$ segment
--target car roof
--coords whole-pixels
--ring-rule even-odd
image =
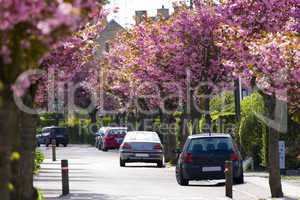
[[[215,137],[213,138],[218,137],[222,137],[231,138],[231,135],[230,134],[222,133],[201,133],[203,134],[198,134],[189,136],[189,139],[204,138]]]
[[[43,127],[42,130],[54,128],[61,128],[63,127],[53,126],[49,126],[47,127]]]
[[[130,131],[126,134],[148,134],[146,133],[151,134],[158,134],[156,132],[150,131]]]
[[[129,128],[125,127],[107,127],[107,129],[126,129],[127,130]]]

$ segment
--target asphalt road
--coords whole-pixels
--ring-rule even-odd
[[[52,163],[51,156],[51,147],[40,147],[41,150],[45,152],[46,157],[39,175],[35,179],[35,186],[43,191],[47,199],[63,199],[86,200],[90,199],[105,200],[209,200],[218,200],[225,199],[225,190],[224,181],[211,181],[191,182],[190,186],[183,187],[178,185],[175,179],[174,167],[156,168],[156,164],[130,163],[124,168],[119,167],[119,156],[118,151],[114,151],[102,152],[93,147],[84,145],[72,145],[66,148],[62,147],[57,148],[57,161]],[[267,184],[259,178],[251,177],[245,177],[246,183],[241,185],[234,185],[234,199],[241,200],[266,199],[269,198],[270,194]],[[71,195],[58,198],[61,193],[60,159],[69,159],[70,187]]]

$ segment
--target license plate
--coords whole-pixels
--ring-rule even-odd
[[[149,157],[149,154],[135,154],[136,157]]]
[[[219,166],[217,167],[203,167],[202,170],[204,172],[210,172],[221,171],[221,167]]]

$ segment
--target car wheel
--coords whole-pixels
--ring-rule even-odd
[[[164,166],[164,164],[162,160],[157,162],[157,167],[159,168],[163,168]]]
[[[49,143],[44,144],[46,145],[47,148],[49,145]]]
[[[237,184],[243,184],[244,182],[244,174],[243,171],[239,177],[234,179],[234,183]]]
[[[120,167],[125,167],[126,163],[126,162],[121,159],[120,160]]]
[[[59,147],[59,143],[56,143],[56,146]]]
[[[178,184],[182,186],[188,186],[189,184],[189,180],[188,179],[184,179],[182,175],[182,171],[180,170],[178,173],[176,170],[176,179]]]
[[[67,147],[68,144],[66,143],[62,145],[65,147]]]
[[[104,151],[105,152],[109,150],[104,146],[104,145],[103,143],[101,146],[102,151]]]
[[[37,147],[40,147],[40,143],[37,143]]]
[[[97,144],[97,149],[100,150],[102,150],[102,146],[100,142]]]

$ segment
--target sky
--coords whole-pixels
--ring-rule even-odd
[[[161,8],[163,4],[165,8],[169,8],[171,13],[173,11],[172,6],[172,2],[175,2],[180,0],[110,0],[110,4],[106,7],[110,9],[116,7],[120,8],[119,9],[117,13],[112,13],[108,16],[108,20],[114,19],[120,24],[125,27],[129,27],[133,25],[135,23],[133,18],[136,10],[147,10],[148,14],[148,16],[155,16],[156,14],[156,8]]]

